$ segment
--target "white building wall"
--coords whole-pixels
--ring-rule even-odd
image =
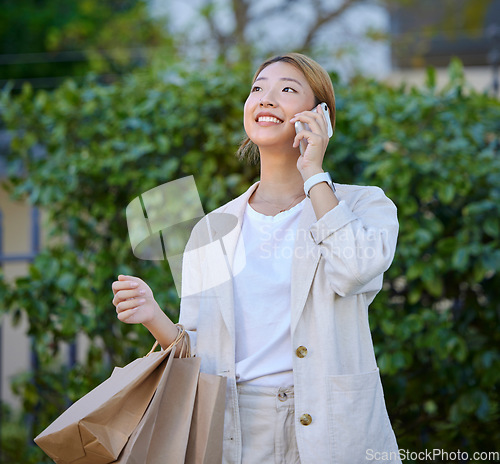
[[[1,376],[1,400],[16,407],[20,405],[20,401],[13,393],[11,389],[11,381],[14,376],[28,370],[30,365],[30,346],[29,339],[26,334],[27,328],[25,319],[16,328],[12,323],[11,316],[3,316],[2,321],[2,343],[0,347],[0,352],[2,369]],[[24,254],[29,252],[31,240],[30,231],[30,208],[26,203],[12,201],[5,190],[0,188],[0,208],[3,218],[3,241],[2,245],[4,254]],[[10,262],[3,264],[2,268],[5,278],[12,282],[15,278],[26,275],[28,270],[28,264],[23,262]]]

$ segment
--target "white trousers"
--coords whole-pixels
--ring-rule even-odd
[[[299,456],[295,434],[293,387],[279,388],[254,386],[242,384],[237,384],[242,437],[242,464],[300,464]]]

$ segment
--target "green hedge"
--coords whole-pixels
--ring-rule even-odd
[[[18,378],[14,386],[23,399],[24,411],[36,415],[36,434],[67,406],[109,375],[112,366],[122,364],[145,352],[152,340],[143,328],[120,324],[115,317],[110,284],[119,273],[134,273],[149,282],[167,313],[176,319],[179,302],[167,264],[134,259],[128,239],[124,209],[133,198],[151,188],[186,175],[194,175],[206,213],[242,192],[257,178],[259,168],[238,161],[234,154],[242,137],[242,106],[249,88],[250,73],[218,67],[198,70],[177,64],[162,72],[136,73],[113,85],[103,87],[91,78],[80,87],[69,81],[53,93],[33,92],[28,86],[17,97],[4,90],[1,99],[1,118],[13,134],[9,179],[13,196],[24,198],[48,212],[53,241],[36,259],[27,276],[4,288],[7,310],[16,315],[26,314],[41,367]],[[393,88],[373,81],[361,80],[337,85],[338,127],[326,157],[326,167],[338,182],[380,185],[399,207],[400,233],[396,258],[385,279],[385,288],[371,306],[371,323],[389,411],[401,448],[416,451],[435,448],[447,450],[489,451],[499,442],[500,320],[500,141],[500,106],[497,100],[466,88],[458,64],[452,65],[450,84],[443,90],[436,90],[431,79],[426,89]],[[72,342],[78,333],[86,333],[92,343],[85,362],[68,369],[60,356],[61,342]],[[33,453],[28,462],[44,462],[41,454]],[[17,165],[22,164],[27,175],[17,176]],[[45,147],[45,157],[33,146]]]

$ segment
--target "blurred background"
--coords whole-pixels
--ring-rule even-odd
[[[371,325],[388,407],[400,448],[413,452],[436,449],[467,452],[471,462],[493,462],[490,452],[500,452],[500,354],[500,116],[498,67],[500,62],[500,0],[142,0],[0,1],[0,464],[51,463],[31,440],[73,402],[108,377],[112,369],[148,352],[153,340],[145,329],[118,323],[112,303],[111,284],[121,272],[137,275],[148,282],[165,311],[177,321],[179,301],[167,262],[138,260],[133,256],[126,227],[125,208],[137,195],[171,180],[193,174],[206,213],[245,191],[258,177],[258,167],[239,161],[234,155],[243,136],[242,111],[255,67],[270,55],[292,51],[308,53],[331,73],[337,100],[337,127],[324,163],[337,182],[379,185],[399,208],[400,235],[394,264],[386,274],[384,289],[371,306]],[[474,452],[484,453],[482,461],[472,458]]]

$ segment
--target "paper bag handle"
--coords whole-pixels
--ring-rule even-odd
[[[164,351],[171,351],[173,347],[179,345],[177,344],[182,343],[180,352],[179,357],[189,357],[191,356],[189,335],[187,333],[184,327],[180,324],[175,324],[178,329],[178,333],[175,339]],[[159,344],[158,340],[156,340],[153,346],[146,356],[148,356],[155,351]]]

